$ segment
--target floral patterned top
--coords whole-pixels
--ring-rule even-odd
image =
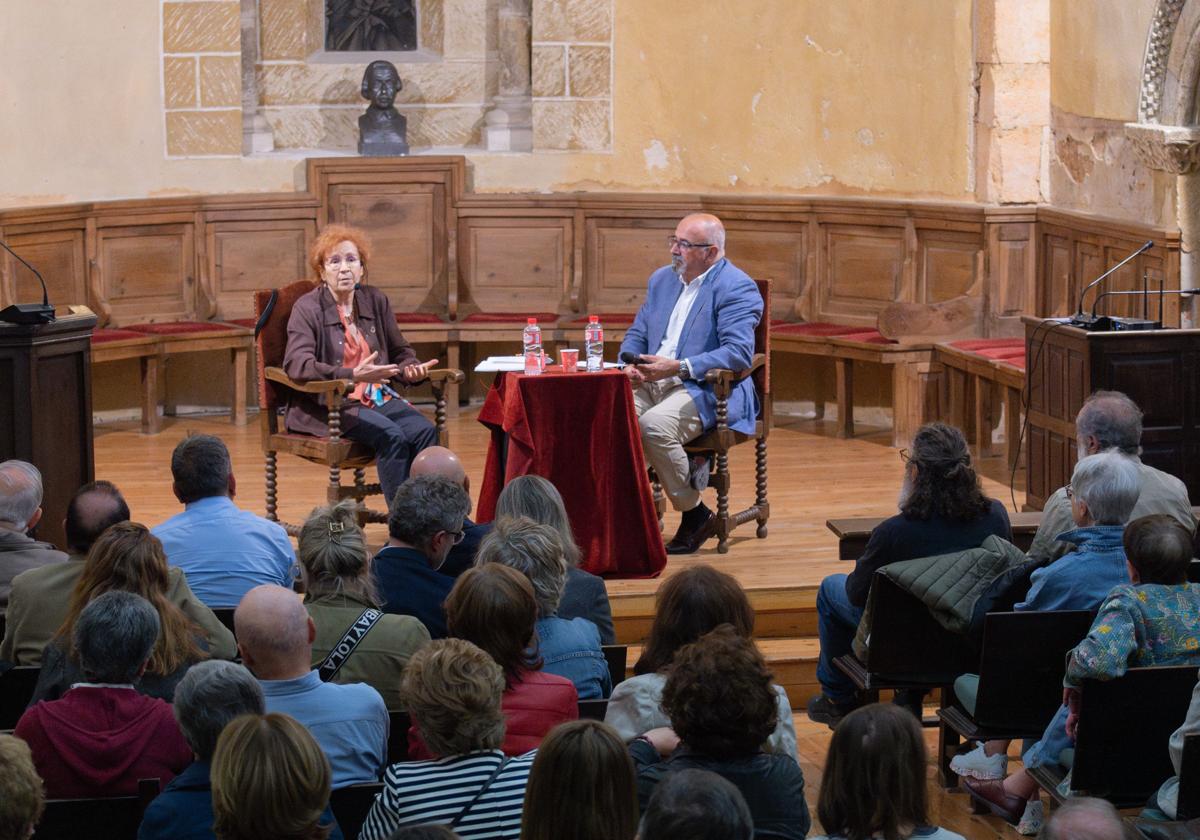
[[[1131,667],[1184,664],[1200,664],[1200,583],[1172,585],[1152,584],[1116,586],[1102,604],[1087,636],[1074,650],[1068,661],[1064,683],[1068,686],[1078,686],[1083,679],[1113,679],[1121,676]]]

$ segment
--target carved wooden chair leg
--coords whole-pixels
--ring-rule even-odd
[[[265,454],[265,490],[266,518],[271,521],[278,522],[277,509],[277,452],[268,450]]]
[[[366,481],[365,468],[360,467],[353,469],[355,490],[355,498],[361,505],[368,492],[366,485]]]
[[[723,554],[728,553],[728,536],[730,531],[729,498],[728,494],[729,488],[728,455],[724,452],[717,452],[716,459],[717,520],[718,553]]]
[[[449,437],[446,423],[447,415],[447,407],[446,390],[444,387],[435,385],[432,389],[435,400],[435,427],[437,432],[439,446],[448,447]]]
[[[755,506],[757,510],[757,516],[758,526],[756,530],[756,536],[761,539],[766,537],[768,532],[767,523],[769,516],[769,507],[767,489],[767,439],[759,437],[755,442],[756,458],[756,491]]]
[[[648,469],[652,489],[653,501],[658,521],[660,532],[665,529],[664,519],[666,507],[665,495],[661,484],[653,468]]]

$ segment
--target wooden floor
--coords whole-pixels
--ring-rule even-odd
[[[785,685],[797,710],[817,688],[814,670],[817,651],[814,602],[816,589],[825,574],[849,571],[849,564],[837,561],[836,540],[824,525],[828,518],[885,515],[894,514],[903,468],[887,429],[860,429],[860,436],[849,440],[836,438],[835,424],[780,416],[772,430],[769,445],[769,482],[772,513],[767,540],[756,539],[751,525],[733,536],[728,555],[717,554],[714,541],[695,555],[671,558],[661,578],[607,581],[619,640],[635,644],[643,639],[653,612],[653,595],[664,577],[696,563],[710,563],[737,577],[749,593],[756,610],[756,635],[781,685]],[[160,435],[143,436],[134,422],[99,426],[95,433],[96,477],[113,481],[124,492],[135,520],[153,526],[181,510],[171,492],[170,455],[176,443],[191,430],[215,434],[227,441],[233,461],[239,506],[260,513],[264,512],[264,483],[257,417],[244,427],[232,426],[226,417],[166,418]],[[278,479],[280,516],[299,522],[324,499],[325,469],[281,456]],[[936,784],[930,764],[931,817],[972,840],[1017,835],[996,818],[971,816],[965,794],[947,795]],[[450,419],[451,445],[463,460],[474,488],[480,485],[489,435],[476,421],[477,407]],[[829,730],[797,714],[796,725],[809,802],[813,810],[829,739]],[[735,510],[753,498],[753,447],[743,446],[731,456]],[[982,463],[985,491],[1013,510],[1004,466],[998,458]],[[368,526],[369,542],[382,545],[387,535],[383,525]],[[670,534],[678,522],[670,513],[665,526]],[[934,730],[928,731],[929,747],[935,748]],[[1023,493],[1018,489],[1015,502],[1023,503]]]

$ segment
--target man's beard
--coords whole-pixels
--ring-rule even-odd
[[[682,256],[672,255],[671,265],[675,273],[681,275],[683,271],[683,260]]]
[[[897,507],[902,510],[905,508],[910,500],[915,488],[915,484],[911,476],[910,472],[906,470],[902,484],[899,493],[897,503]]]

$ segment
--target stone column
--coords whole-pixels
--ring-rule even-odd
[[[257,74],[259,34],[258,0],[241,0],[241,40],[242,104],[243,138],[242,149],[243,155],[274,151],[273,132],[267,120],[259,111],[257,88]]]
[[[489,151],[532,151],[531,50],[531,11],[530,0],[503,0],[498,12],[497,31],[499,67],[498,91],[491,110],[485,115],[485,144]]]
[[[1152,168],[1176,174],[1177,215],[1181,234],[1180,289],[1200,289],[1200,126],[1172,126],[1153,123],[1127,123],[1125,127],[1126,135],[1144,162]],[[1180,301],[1180,327],[1195,328],[1200,326],[1200,310],[1194,297],[1189,296]]]

